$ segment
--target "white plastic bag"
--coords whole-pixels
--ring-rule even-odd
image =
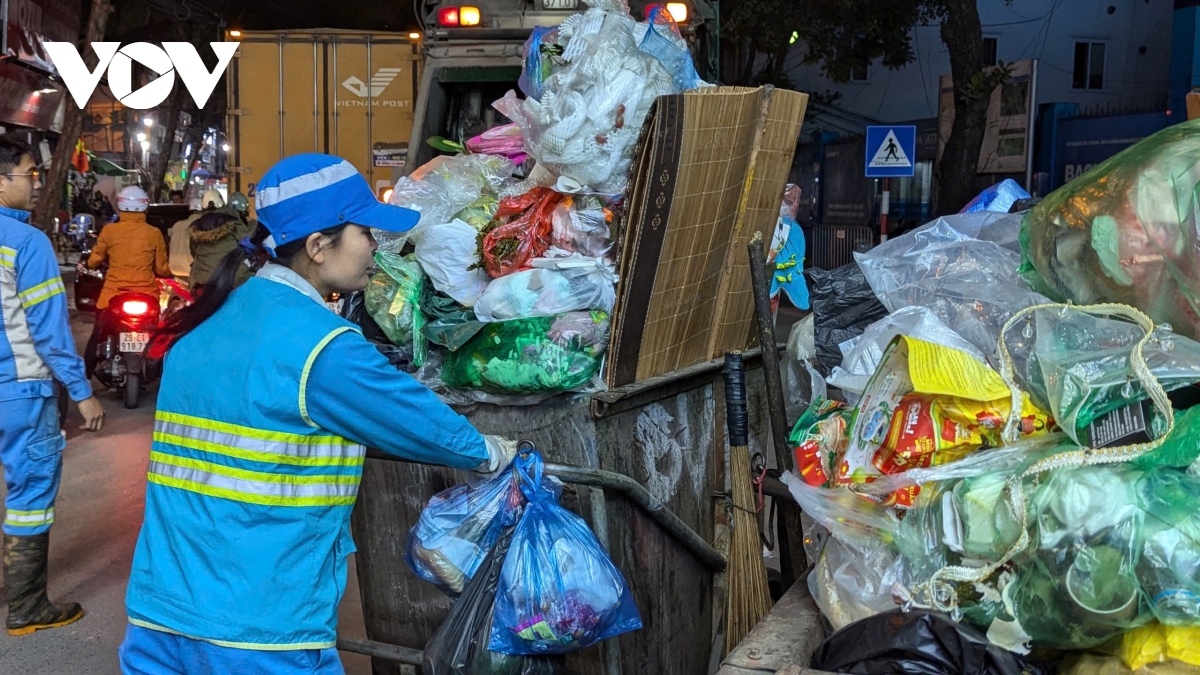
[[[617,278],[611,266],[603,260],[575,255],[569,257],[548,259],[542,258],[531,260],[532,269],[514,273],[493,280],[474,305],[476,317],[481,321],[492,322],[539,316],[551,316],[577,310],[597,310],[610,311],[615,303],[615,285]]]
[[[456,219],[450,222],[426,227],[420,239],[416,241],[415,256],[436,289],[448,295],[463,306],[472,307],[488,285],[488,275],[484,269],[468,269],[479,261],[477,246],[478,232],[465,222]]]

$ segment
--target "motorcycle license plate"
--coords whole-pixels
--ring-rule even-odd
[[[119,334],[119,352],[126,352],[141,353],[150,339],[150,333],[143,333],[123,332]]]

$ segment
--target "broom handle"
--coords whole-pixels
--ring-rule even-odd
[[[745,448],[748,444],[747,420],[748,416],[747,409],[744,366],[740,350],[725,353],[725,364],[723,369],[727,410],[726,419],[730,448]]]
[[[764,377],[773,442],[777,464],[781,470],[792,470],[792,457],[789,451],[785,400],[782,382],[775,324],[771,309],[770,291],[772,275],[768,273],[762,234],[756,232],[748,245],[749,262]]]

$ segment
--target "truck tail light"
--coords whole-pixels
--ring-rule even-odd
[[[664,8],[677,23],[681,24],[687,21],[689,14],[689,8],[687,4],[682,2],[669,2],[664,4],[662,3],[650,4],[645,7],[645,18],[648,19],[654,10],[660,8]]]
[[[438,25],[444,27],[473,26],[478,26],[481,22],[481,14],[478,7],[470,6],[459,6],[455,7],[444,7],[439,10],[438,15]]]

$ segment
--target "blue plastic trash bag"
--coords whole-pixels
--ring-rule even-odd
[[[540,100],[545,80],[550,76],[554,57],[561,55],[564,49],[555,43],[558,27],[535,26],[524,46],[524,65],[518,81],[518,88],[529,98]]]
[[[655,57],[672,76],[677,91],[684,91],[707,85],[700,78],[695,68],[692,57],[675,21],[664,5],[657,5],[647,17],[648,29],[639,46],[640,50]]]
[[[1006,179],[986,189],[978,195],[962,209],[959,213],[968,213],[984,211],[1003,213],[1008,213],[1014,203],[1023,199],[1028,199],[1032,197],[1017,183],[1011,179]]]
[[[488,649],[501,653],[534,655],[564,653],[585,648],[605,639],[642,627],[640,616],[626,582],[583,519],[557,504],[557,494],[542,483],[543,462],[536,450],[519,456],[513,463],[521,488],[529,503],[518,524],[502,570],[494,607],[492,633]]]
[[[449,595],[455,596],[461,593],[467,582],[474,574],[505,528],[516,523],[525,500],[512,469],[475,488],[462,484],[435,495],[421,514],[417,523],[409,533],[404,559],[417,576],[436,585]]]

